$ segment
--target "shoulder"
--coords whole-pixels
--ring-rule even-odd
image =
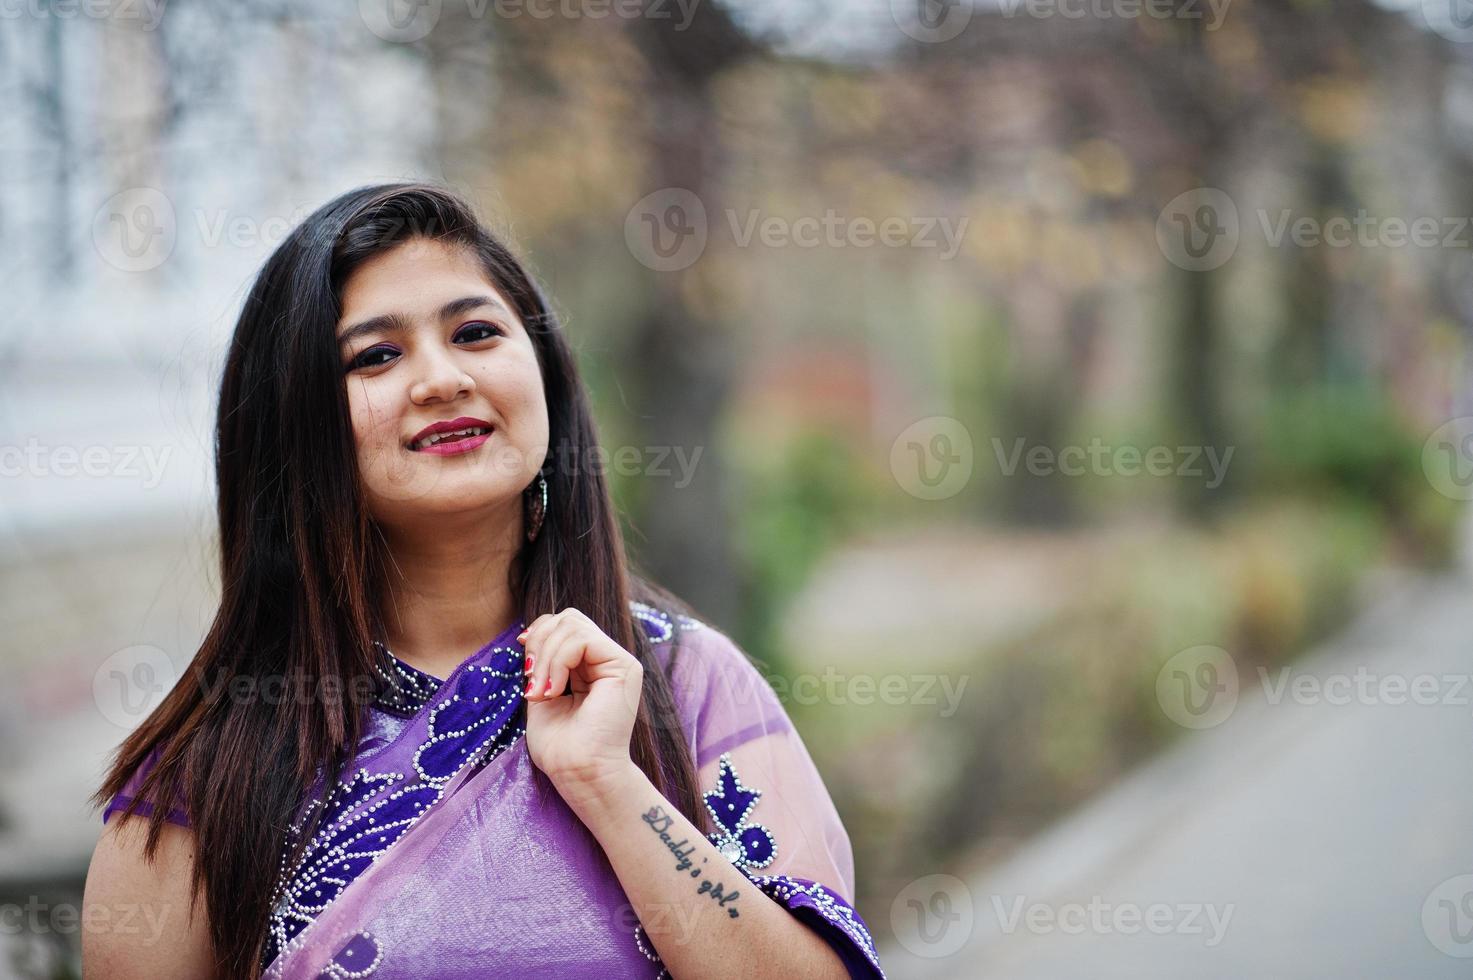
[[[706,624],[692,617],[676,612],[672,612],[638,600],[631,600],[628,605],[637,625],[643,628],[651,643],[656,646],[668,646],[674,643],[678,635],[693,633],[711,629]]]
[[[163,746],[158,746],[148,753],[133,771],[120,791],[109,802],[102,815],[102,821],[106,825],[114,814],[123,811],[136,799],[143,795],[144,784],[158,763]],[[175,794],[171,796],[165,816],[166,821],[187,828],[190,823],[183,800],[176,789]],[[147,817],[152,815],[155,804],[153,796],[158,792],[154,788],[147,797],[140,799],[134,813]]]
[[[637,625],[643,628],[661,665],[668,673],[692,680],[715,673],[760,676],[757,663],[727,633],[712,625],[682,613],[668,611],[643,602],[631,601],[630,606]]]
[[[197,892],[193,879],[197,845],[192,831],[165,823],[152,852],[145,846],[148,834],[147,822],[138,816],[110,821],[94,849],[84,886],[83,919],[98,924],[132,922],[132,928],[82,930],[83,976],[119,978],[142,977],[158,978],[211,976],[210,928],[202,894]]]
[[[724,631],[688,616],[666,614],[647,606],[636,615],[645,623],[661,666],[668,676],[679,715],[687,729],[701,763],[714,753],[760,734],[787,731],[792,724],[762,665]]]

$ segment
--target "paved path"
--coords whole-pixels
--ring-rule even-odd
[[[1443,578],[1400,580],[1374,599],[1355,625],[1298,664],[1290,676],[1369,678],[1371,696],[1336,705],[1321,697],[1270,703],[1257,675],[1247,676],[1234,714],[1219,726],[1191,736],[979,878],[950,884],[946,895],[930,887],[916,909],[903,944],[883,951],[892,978],[1000,978],[1030,980],[1178,978],[1237,980],[1473,978],[1473,683],[1473,575],[1466,572]],[[1380,678],[1413,678],[1435,678],[1437,704],[1392,703],[1397,691],[1377,694]],[[1157,934],[1143,928],[1153,905],[1160,905]],[[966,942],[947,956],[933,954]]]

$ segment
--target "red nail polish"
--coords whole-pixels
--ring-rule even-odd
[[[529,678],[527,687],[524,693],[526,695],[530,695],[533,693],[535,684],[535,678]]]
[[[530,653],[525,659],[524,672],[530,674],[533,668],[534,658]]]

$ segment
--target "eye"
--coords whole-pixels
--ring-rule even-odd
[[[392,347],[376,346],[363,351],[350,361],[346,369],[350,371],[359,368],[380,366],[384,362],[371,360],[375,355],[394,355],[398,353]]]
[[[484,331],[490,336],[499,336],[504,333],[498,326],[487,321],[475,321],[463,325],[462,330],[455,336],[460,340],[486,339],[484,337],[478,338],[473,335],[478,331]]]

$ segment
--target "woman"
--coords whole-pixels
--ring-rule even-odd
[[[272,254],[247,298],[225,364],[216,435],[222,605],[185,679],[126,741],[94,800],[109,805],[86,885],[84,921],[120,923],[125,906],[165,925],[162,942],[119,927],[84,931],[87,976],[356,977],[882,976],[866,926],[850,905],[854,885],[850,843],[810,757],[769,685],[730,639],[629,569],[596,449],[594,421],[566,339],[534,281],[460,200],[434,185],[396,184],[353,190],[315,212]]]

